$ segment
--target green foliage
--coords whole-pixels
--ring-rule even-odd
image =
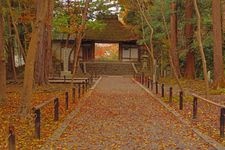
[[[103,22],[99,20],[97,20],[91,21],[91,20],[87,22],[87,28],[95,30],[103,30],[105,28],[106,24]]]
[[[71,1],[69,5],[62,1],[58,0],[55,5],[54,19],[53,24],[54,32],[75,34],[82,30],[81,28],[82,20],[81,8],[85,6],[84,5],[83,1],[79,2]],[[113,12],[109,9],[115,6],[115,4],[108,3],[103,0],[97,0],[99,1],[94,1],[90,3],[88,10],[88,19],[86,24],[86,28],[97,30],[102,30],[105,26],[105,24],[97,19],[99,15],[105,15],[110,14]]]

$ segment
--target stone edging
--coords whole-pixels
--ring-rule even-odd
[[[46,141],[44,145],[42,146],[40,150],[53,149],[54,145],[54,141],[55,141],[60,138],[60,137],[68,126],[69,124],[75,116],[76,115],[80,112],[80,108],[83,104],[85,101],[83,100],[91,96],[91,94],[96,87],[99,83],[101,81],[102,77],[100,77],[90,89],[90,91],[82,98],[79,100],[83,103],[78,104],[78,108],[75,110],[74,110],[68,115],[67,116],[61,124],[54,132]]]
[[[177,112],[170,107],[159,98],[157,97],[147,88],[138,82],[134,79],[132,79],[132,80],[148,93],[149,93],[149,95],[159,102],[164,107],[178,119],[181,123],[190,128],[191,128],[191,130],[204,140],[206,142],[215,148],[219,150],[224,150],[225,148],[222,144],[218,143],[217,141],[210,137],[202,133],[202,132],[195,128],[191,126],[191,123],[187,120],[186,120]]]

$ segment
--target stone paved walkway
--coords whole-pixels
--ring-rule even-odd
[[[89,149],[93,150],[98,149],[120,149],[124,150],[139,149],[169,149],[167,150],[176,149],[214,149],[207,144],[189,129],[183,125],[157,101],[153,99],[142,89],[129,78],[117,77],[104,77],[93,92],[91,97],[87,99],[85,103],[80,110],[80,112],[73,120],[60,138],[55,142],[54,146],[58,149]]]

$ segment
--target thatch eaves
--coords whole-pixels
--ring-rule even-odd
[[[124,25],[119,21],[118,16],[114,15],[110,15],[108,16],[102,16],[98,18],[104,25],[105,26],[101,29],[95,29],[89,28],[85,31],[85,35],[83,39],[83,41],[87,41],[104,42],[125,42],[134,41],[138,40],[138,36],[128,27]],[[54,40],[66,40],[67,36],[58,34],[54,36]],[[74,40],[76,36],[72,35],[70,36],[70,40]]]

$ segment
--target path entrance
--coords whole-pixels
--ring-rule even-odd
[[[104,77],[93,92],[91,97],[87,99],[85,105],[80,109],[80,113],[75,117],[58,141],[54,142],[56,147],[62,147],[66,149],[123,149],[127,150],[134,149],[207,149],[213,149],[189,129],[180,123],[177,119],[155,100],[153,99],[143,90],[129,78],[117,77]]]

